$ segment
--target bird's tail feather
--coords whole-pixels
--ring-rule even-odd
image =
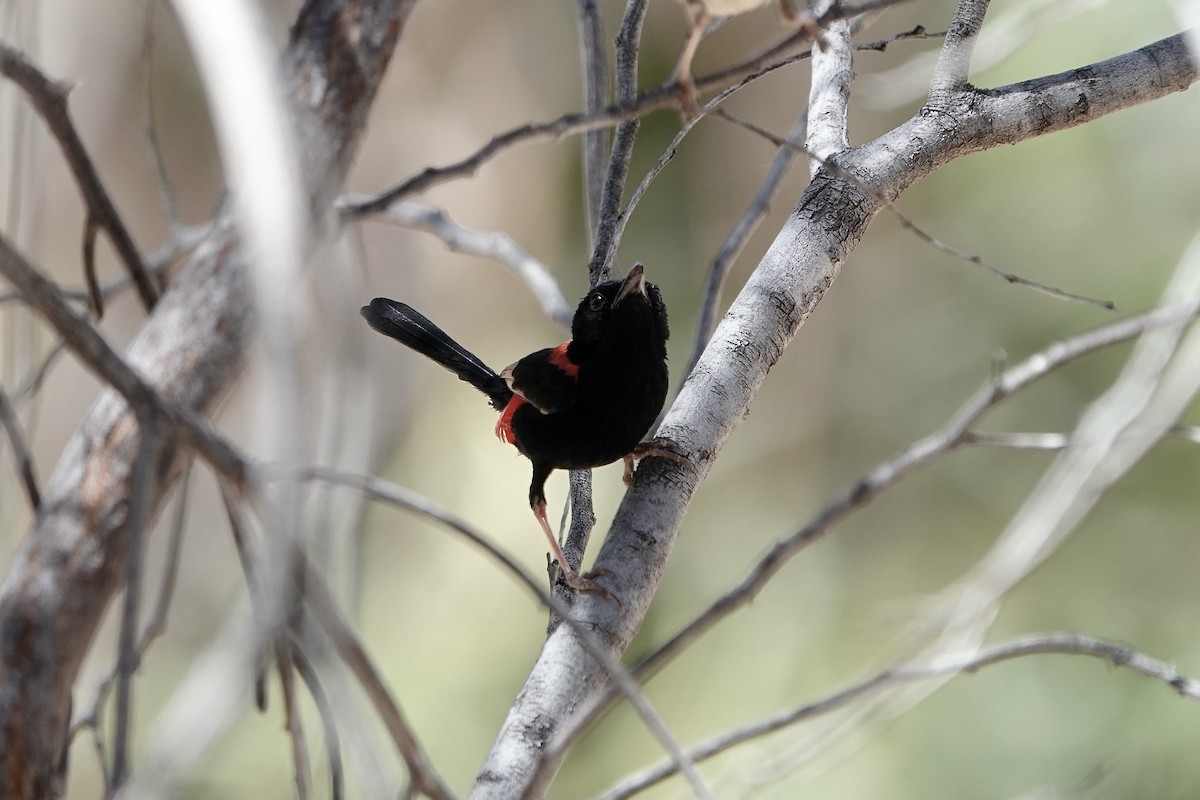
[[[429,358],[486,394],[495,408],[502,409],[513,395],[503,378],[420,313],[406,304],[385,298],[376,298],[361,309],[361,314],[373,329],[400,342]]]

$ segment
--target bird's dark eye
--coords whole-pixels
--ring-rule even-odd
[[[595,292],[590,295],[588,303],[589,309],[592,311],[598,311],[602,309],[606,302],[604,297],[600,292]]]

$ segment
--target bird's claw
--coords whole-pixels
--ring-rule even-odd
[[[583,574],[563,571],[563,578],[566,584],[577,591],[597,594],[620,605],[620,602],[613,593],[598,583],[595,579],[599,577],[613,577],[615,573],[606,569],[599,568]]]
[[[623,476],[624,483],[628,486],[632,484],[633,480],[635,462],[648,458],[662,458],[686,467],[694,466],[689,458],[678,450],[675,442],[667,437],[657,437],[638,444],[629,454],[624,457],[625,470]]]

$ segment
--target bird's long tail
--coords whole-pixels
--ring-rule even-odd
[[[385,298],[376,298],[359,312],[373,329],[402,343],[434,361],[487,395],[493,407],[503,409],[513,394],[501,376],[464,348],[424,316],[406,304]]]

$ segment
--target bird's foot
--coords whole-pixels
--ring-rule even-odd
[[[635,462],[648,458],[662,458],[686,467],[694,466],[689,458],[679,451],[678,447],[674,441],[666,437],[657,437],[638,444],[629,454],[624,457],[624,470],[623,479],[626,486],[631,485],[633,481]]]
[[[563,581],[569,586],[577,591],[597,594],[620,605],[620,602],[613,593],[598,583],[596,579],[602,577],[611,577],[615,575],[611,570],[599,568],[582,575],[560,565]]]

